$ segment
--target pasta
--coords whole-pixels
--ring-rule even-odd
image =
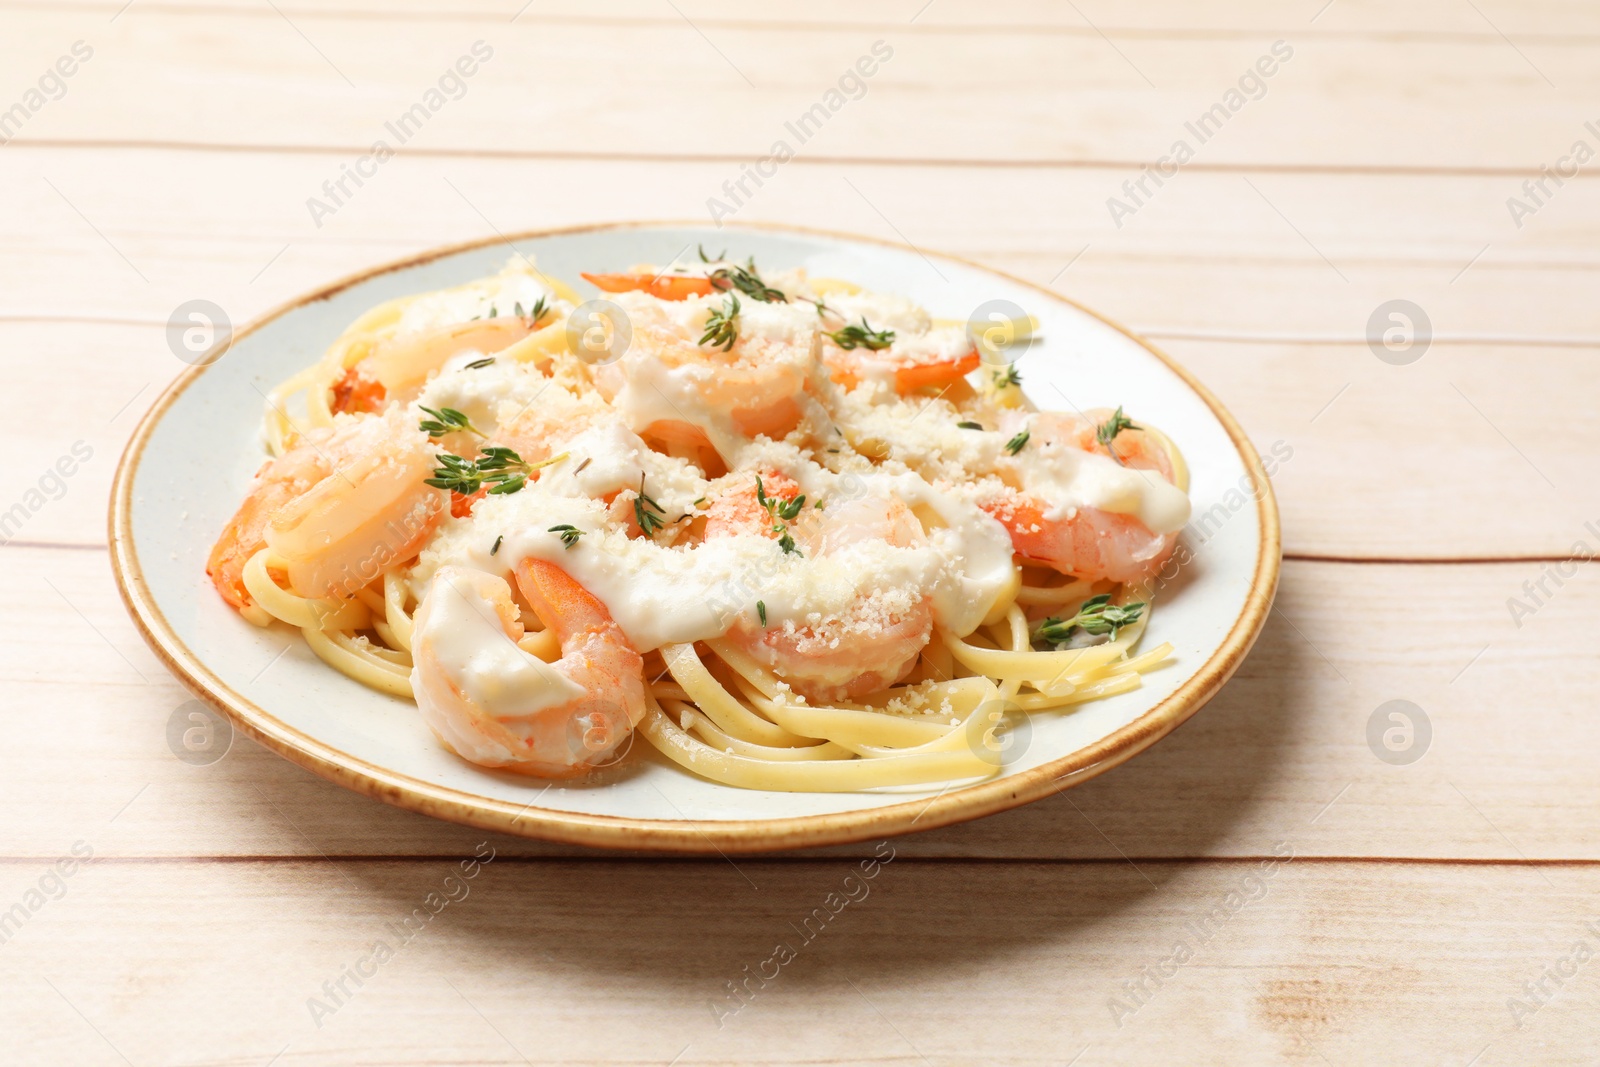
[[[576,777],[625,758],[635,735],[688,772],[737,788],[846,792],[988,779],[1016,760],[1007,731],[1030,718],[1131,691],[1174,650],[1140,647],[1157,574],[1188,517],[1188,471],[1173,441],[1118,409],[1054,414],[1034,408],[1005,344],[929,314],[903,297],[702,254],[699,261],[583,276],[607,295],[590,303],[522,258],[470,285],[388,301],[358,317],[316,362],[269,392],[262,431],[270,456],[214,548],[206,570],[222,597],[251,624],[295,626],[319,658],[368,687],[411,701],[444,745],[472,762],[542,777]],[[1011,320],[1010,337],[1031,335],[1037,323]]]

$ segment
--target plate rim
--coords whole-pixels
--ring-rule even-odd
[[[290,761],[350,790],[407,810],[485,830],[590,847],[688,853],[749,852],[843,844],[941,827],[1018,807],[1087,781],[1137,755],[1198,712],[1234,673],[1255,642],[1271,609],[1281,571],[1281,528],[1275,495],[1258,455],[1238,422],[1213,394],[1180,363],[1120,323],[1050,289],[966,258],[876,237],[784,223],[746,222],[717,227],[863,243],[945,260],[1005,279],[1099,320],[1151,353],[1198,396],[1225,431],[1253,484],[1260,538],[1254,574],[1243,606],[1216,650],[1179,687],[1137,718],[1094,743],[1017,774],[877,808],[767,819],[647,819],[522,806],[411,777],[338,749],[287,724],[228,685],[185,645],[166,619],[144,577],[132,535],[132,489],[147,443],[169,408],[216,360],[204,359],[174,377],[141,418],[118,461],[108,509],[110,559],[119,594],[147,646],[188,691],[229,718],[234,727]],[[497,234],[434,248],[359,271],[272,308],[230,335],[229,346],[293,311],[375,277],[488,246],[558,236],[633,229],[706,227],[704,221],[628,220]]]

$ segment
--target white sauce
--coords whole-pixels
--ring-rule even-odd
[[[810,499],[836,504],[858,496],[896,495],[909,506],[927,504],[948,526],[933,531],[924,545],[902,548],[879,539],[860,540],[824,555],[785,554],[776,540],[755,533],[714,539],[691,547],[676,547],[626,535],[609,523],[606,505],[588,495],[638,487],[638,473],[646,473],[646,489],[672,520],[710,488],[686,465],[652,452],[618,424],[588,429],[564,445],[575,457],[547,469],[544,477],[517,494],[484,498],[467,518],[448,521],[423,555],[413,575],[419,595],[438,566],[462,565],[508,578],[517,560],[533,556],[558,564],[602,602],[638,650],[719,637],[741,616],[754,620],[761,602],[770,625],[806,626],[859,613],[863,599],[883,598],[887,610],[929,596],[937,622],[963,634],[977,626],[1012,579],[1010,540],[999,523],[975,507],[937,490],[911,472],[836,475],[811,465],[787,469]],[[570,550],[550,528],[564,523],[584,532]],[[580,473],[580,454],[591,461]]]
[[[432,588],[424,624],[414,635],[413,640],[427,642],[469,700],[480,708],[491,709],[497,717],[527,715],[545,708],[562,705],[585,695],[584,688],[517,646],[500,627],[493,608],[468,585],[451,581],[447,571]]]

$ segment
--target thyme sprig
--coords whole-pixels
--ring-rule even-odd
[[[535,471],[569,457],[565,452],[536,463],[525,462],[515,450],[504,446],[485,446],[479,456],[471,460],[449,453],[438,455],[439,465],[425,483],[470,497],[487,487],[488,494],[505,495],[515,493],[524,488],[528,477]]]
[[[797,518],[805,505],[806,496],[802,494],[788,500],[767,496],[761,477],[756,475],[757,501],[767,511],[773,522],[772,532],[779,535],[779,545],[784,553],[802,555],[793,538],[788,524]]]
[[[469,417],[459,410],[447,407],[435,409],[419,405],[423,411],[433,418],[420,421],[419,428],[431,438],[437,438],[453,432],[467,432],[482,438],[487,436],[472,424]]]
[[[1096,434],[1096,440],[1103,447],[1121,464],[1122,460],[1113,447],[1111,442],[1124,430],[1140,430],[1143,429],[1124,416],[1122,407],[1119,405],[1111,417],[1097,427]]]
[[[534,326],[548,312],[547,298],[541,295],[531,308],[525,311],[520,301],[514,302],[513,313],[514,317],[530,319]],[[499,317],[498,306],[491,303],[487,315],[475,315],[468,321],[479,321],[483,319],[494,319]]]
[[[1064,619],[1055,616],[1044,619],[1033,629],[1032,636],[1034,640],[1058,647],[1067,642],[1077,629],[1092,636],[1109,636],[1113,641],[1119,630],[1138,621],[1147,605],[1144,601],[1122,605],[1110,604],[1111,594],[1107,593],[1091,597],[1084,601],[1074,616]]]
[[[575,546],[584,531],[569,524],[560,524],[549,528],[548,532],[557,533],[565,548],[570,549]]]
[[[1011,364],[1005,368],[994,372],[993,379],[996,389],[1002,389],[1021,386],[1020,372],[1016,364]]]
[[[1017,455],[1028,442],[1031,436],[1031,431],[1027,430],[1023,430],[1011,438],[1004,446],[1005,450],[1013,456]]]
[[[705,330],[697,344],[704,346],[708,344],[715,348],[719,347],[726,351],[731,350],[737,338],[741,303],[736,295],[729,294],[722,308],[713,310],[707,320]]]
[[[544,317],[548,310],[547,298],[541,295],[528,311],[524,312],[521,302],[516,302],[514,306],[514,312],[516,316],[530,319],[535,326]]]
[[[787,303],[789,298],[783,292],[766,284],[760,276],[752,256],[744,266],[735,265],[716,269],[708,276],[714,288],[725,291],[735,289],[752,299],[770,303],[778,302]],[[706,263],[720,261],[725,258],[725,252],[714,259],[707,256],[702,246],[697,247],[701,261]]]
[[[891,347],[897,334],[891,329],[873,330],[863,315],[860,325],[849,324],[835,332],[826,334],[842,349],[851,350],[860,347],[875,351]]]
[[[656,531],[665,528],[667,524],[664,520],[664,512],[660,505],[644,492],[645,478],[641,476],[640,488],[633,502],[636,522],[645,536],[653,538]]]

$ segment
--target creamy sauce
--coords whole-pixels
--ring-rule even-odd
[[[516,645],[500,627],[494,608],[467,583],[445,570],[432,585],[426,618],[412,637],[431,646],[434,658],[448,667],[450,675],[470,702],[499,716],[520,716],[571,702],[585,695],[584,688]]]
[[[1125,467],[1105,455],[1044,442],[1035,435],[1013,456],[1005,447],[1020,431],[1032,429],[1035,413],[1011,412],[987,428],[974,430],[957,425],[964,417],[946,402],[907,402],[894,397],[885,389],[868,386],[838,398],[834,413],[839,424],[859,437],[888,441],[892,456],[940,484],[948,483],[967,500],[987,501],[1018,487],[1045,503],[1044,516],[1054,522],[1071,516],[1079,507],[1135,516],[1155,533],[1166,534],[1181,530],[1191,514],[1187,495],[1155,472]]]
[[[908,602],[931,596],[937,622],[963,634],[976,627],[1011,581],[1011,546],[1006,532],[993,518],[908,471],[836,474],[801,459],[797,449],[770,443],[744,457],[757,469],[778,469],[795,479],[810,501],[823,500],[822,524],[828,524],[827,506],[858,498],[895,496],[909,506],[926,505],[944,522],[919,546],[901,547],[870,537],[823,555],[786,554],[774,539],[755,533],[716,538],[687,548],[628,536],[611,521],[607,505],[595,498],[644,485],[669,522],[696,510],[696,501],[718,490],[689,463],[653,452],[617,419],[585,429],[559,446],[570,455],[517,494],[485,497],[469,517],[446,521],[412,574],[419,597],[436,569],[450,563],[509,578],[518,560],[533,557],[555,562],[598,598],[639,650],[722,636],[740,616],[755,619],[760,601],[771,625],[806,626],[859,613],[859,601],[882,598],[888,611],[897,597]],[[550,527],[569,524],[583,533],[570,549]],[[748,493],[751,474],[731,476]]]

